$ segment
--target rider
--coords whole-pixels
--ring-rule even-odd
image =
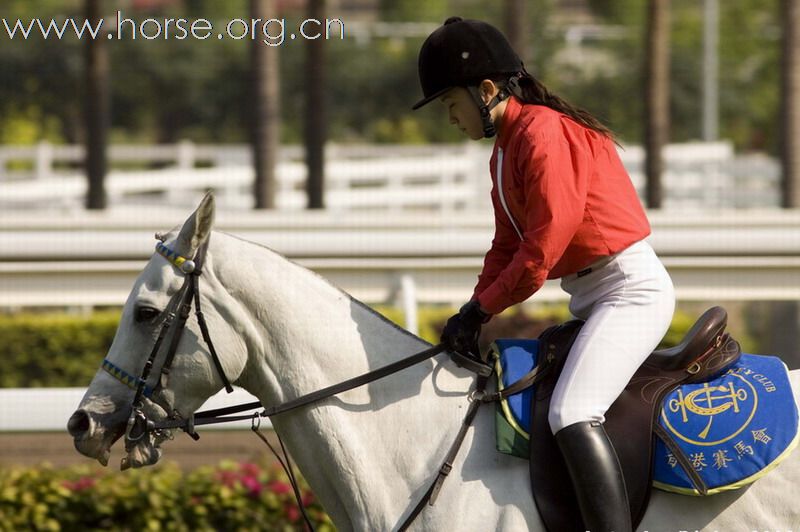
[[[520,59],[501,32],[485,22],[451,17],[427,38],[419,53],[419,76],[424,96],[413,109],[438,99],[448,111],[450,122],[474,140],[496,136],[490,166],[496,232],[471,299],[448,321],[442,333],[442,342],[454,351],[477,353],[477,339],[482,324],[508,307],[526,300],[548,279],[561,278],[561,286],[570,296],[570,312],[586,321],[569,354],[551,400],[549,424],[570,471],[585,526],[592,531],[632,529],[620,463],[603,427],[604,415],[641,364],[661,340],[671,322],[675,301],[671,279],[645,238],[651,233],[649,223],[630,179],[619,158],[612,133],[591,115],[548,91],[542,83],[526,71]]]

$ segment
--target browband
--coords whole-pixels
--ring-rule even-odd
[[[182,271],[187,274],[192,273],[195,269],[195,262],[182,256],[175,251],[165,245],[162,241],[156,243],[155,248],[157,252]]]

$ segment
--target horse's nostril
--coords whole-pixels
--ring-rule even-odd
[[[89,430],[91,426],[90,416],[83,410],[77,410],[69,419],[67,426],[69,434],[75,438],[85,435]]]

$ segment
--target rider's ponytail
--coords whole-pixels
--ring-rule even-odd
[[[558,96],[550,92],[542,83],[524,70],[520,75],[519,82],[519,94],[521,100],[526,103],[541,105],[546,106],[568,116],[580,124],[599,133],[612,139],[614,138],[613,132],[588,112],[580,108],[574,106]]]

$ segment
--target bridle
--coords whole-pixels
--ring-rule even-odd
[[[187,259],[164,244],[164,237],[157,233],[156,251],[181,271],[185,276],[183,284],[167,305],[166,314],[155,342],[139,377],[133,376],[106,358],[101,364],[101,368],[123,383],[135,390],[132,407],[125,434],[125,449],[128,453],[150,432],[154,432],[157,437],[163,439],[165,435],[163,429],[157,429],[144,413],[144,401],[150,400],[164,410],[172,420],[182,419],[181,414],[171,406],[162,393],[168,384],[172,364],[193,304],[202,335],[208,347],[215,367],[222,380],[227,393],[231,393],[233,389],[225,373],[210,336],[201,307],[199,281],[208,247],[208,239],[199,247],[193,259]],[[170,330],[174,331],[170,339],[157,381],[154,385],[148,385],[148,380],[163,343],[166,339]],[[195,439],[200,438],[193,429],[186,432]]]
[[[132,407],[125,434],[125,446],[127,453],[151,433],[157,442],[170,438],[168,430],[179,428],[197,440],[195,426],[251,419],[251,428],[270,448],[286,470],[292,484],[298,504],[308,527],[314,529],[305,511],[288,455],[281,441],[285,462],[259,431],[260,419],[281,414],[372,382],[424,361],[446,350],[446,346],[438,344],[393,363],[361,375],[274,406],[264,407],[259,401],[218,409],[191,413],[185,417],[171,406],[162,393],[168,384],[172,364],[193,304],[203,338],[208,348],[215,367],[228,393],[234,391],[213,345],[201,308],[199,282],[208,247],[208,238],[198,249],[193,259],[187,259],[165,245],[163,236],[157,234],[156,251],[184,273],[185,279],[180,289],[170,300],[163,323],[140,376],[136,377],[105,358],[101,365],[102,369],[127,386],[135,390]],[[426,505],[433,505],[444,480],[452,468],[454,460],[480,405],[509,395],[508,390],[488,395],[484,390],[492,371],[491,367],[459,354],[449,352],[457,364],[477,373],[477,387],[469,394],[470,404],[460,429],[434,481],[398,530],[406,530]],[[154,364],[170,330],[173,330],[157,382],[152,385],[148,383]],[[152,401],[169,414],[165,420],[151,421],[144,412],[145,400]],[[231,415],[255,409],[263,411],[242,415]]]

